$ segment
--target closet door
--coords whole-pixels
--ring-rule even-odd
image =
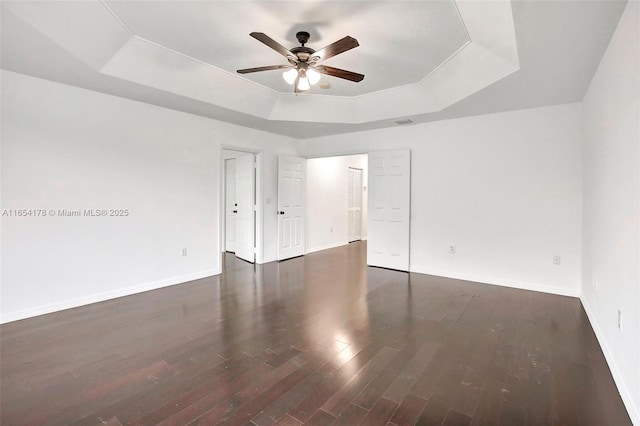
[[[254,196],[255,192],[254,188],[255,184],[254,173],[254,154],[249,154],[236,158],[236,199],[237,207],[236,230],[236,256],[251,263],[255,263],[255,203]]]
[[[400,270],[409,271],[410,217],[410,176],[411,172],[410,149],[397,150],[373,152],[369,153],[369,162],[368,223],[368,236],[367,259],[368,265]]]
[[[361,238],[362,204],[362,169],[349,168],[348,171],[348,239],[349,242],[360,240]]]
[[[236,177],[235,158],[225,160],[225,180],[226,184],[225,189],[225,251],[230,252],[236,252],[236,220],[237,214],[236,191]]]
[[[306,159],[297,157],[285,156],[280,156],[278,171],[278,246],[277,259],[282,260],[303,255],[305,248],[305,228],[306,200],[305,196],[306,180]]]

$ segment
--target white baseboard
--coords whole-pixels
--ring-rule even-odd
[[[194,273],[136,285],[122,288],[116,290],[99,293],[88,296],[35,307],[7,313],[3,312],[0,317],[0,323],[5,323],[51,313],[86,305],[156,289],[183,283],[219,274],[219,271],[211,269]]]
[[[569,289],[561,287],[541,285],[540,284],[499,279],[495,278],[455,272],[431,269],[429,268],[411,267],[410,271],[413,272],[444,277],[493,285],[541,292],[565,296],[576,297],[580,297],[580,288],[573,289]]]
[[[581,297],[581,303],[584,308],[590,323],[595,333],[597,339],[603,351],[605,358],[624,404],[634,425],[640,425],[640,407],[636,406],[631,394],[627,387],[623,376],[620,372],[612,353],[594,315],[593,311],[585,298]]]
[[[346,241],[342,241],[340,242],[332,243],[327,245],[319,246],[311,248],[306,249],[306,254],[324,250],[325,250],[342,246],[346,245],[349,243]]]

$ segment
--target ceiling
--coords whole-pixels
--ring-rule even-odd
[[[166,47],[231,73],[235,73],[237,69],[268,65],[285,65],[288,61],[277,53],[249,36],[252,31],[264,32],[289,49],[299,45],[295,36],[297,31],[308,31],[311,36],[307,46],[317,50],[347,35],[356,35],[361,47],[330,59],[325,64],[366,74],[366,83],[360,84],[328,77],[331,88],[324,90],[315,85],[308,93],[338,96],[354,96],[418,82],[428,75],[469,41],[468,34],[453,0],[443,0],[433,2],[333,2],[330,8],[319,2],[245,2],[182,2],[106,1],[107,5],[132,34]],[[292,88],[281,77],[282,71],[249,74],[243,77],[279,92],[292,93]],[[397,16],[403,19],[381,21],[387,16]],[[372,32],[372,28],[385,28]]]
[[[581,101],[624,8],[626,1],[509,1],[505,0],[479,1],[268,1],[76,1],[45,2],[2,1],[2,68],[42,78],[301,139],[393,126],[398,119],[409,118],[416,123],[526,108]],[[264,32],[288,48],[296,45],[295,32],[302,30],[312,33],[308,46],[318,49],[347,35],[357,38],[361,46],[328,60],[325,64],[365,74],[365,80],[358,84],[326,76],[321,80],[330,84],[328,89],[315,88],[296,97],[277,71],[240,75],[234,69],[285,63],[283,57],[247,35],[253,31]]]

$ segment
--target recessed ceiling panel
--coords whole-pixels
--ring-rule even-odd
[[[321,81],[330,83],[330,89],[321,89],[318,83],[309,93],[342,96],[355,96],[419,82],[427,76],[469,41],[468,34],[453,0],[425,1],[382,1],[372,2],[352,1],[334,2],[306,1],[221,1],[208,2],[108,1],[106,3],[133,34],[232,73],[238,69],[269,65],[286,64],[286,59],[248,35],[253,31],[263,32],[288,48],[298,45],[295,35],[296,31],[307,31],[312,35],[307,46],[317,50],[347,35],[354,37],[361,43],[359,47],[327,60],[325,64],[365,74],[365,79],[358,84],[323,75]],[[279,92],[290,92],[292,88],[283,81],[280,71],[269,71],[242,76]]]

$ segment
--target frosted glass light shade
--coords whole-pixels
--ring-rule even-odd
[[[283,73],[283,78],[288,84],[293,85],[297,76],[298,76],[298,70],[294,68],[291,69]]]
[[[319,73],[313,69],[307,69],[306,74],[308,80],[311,85],[317,84],[320,79],[320,73]]]
[[[297,86],[300,91],[304,91],[309,90],[311,86],[310,86],[308,78],[304,77],[301,77],[299,80],[298,85],[299,86]]]

